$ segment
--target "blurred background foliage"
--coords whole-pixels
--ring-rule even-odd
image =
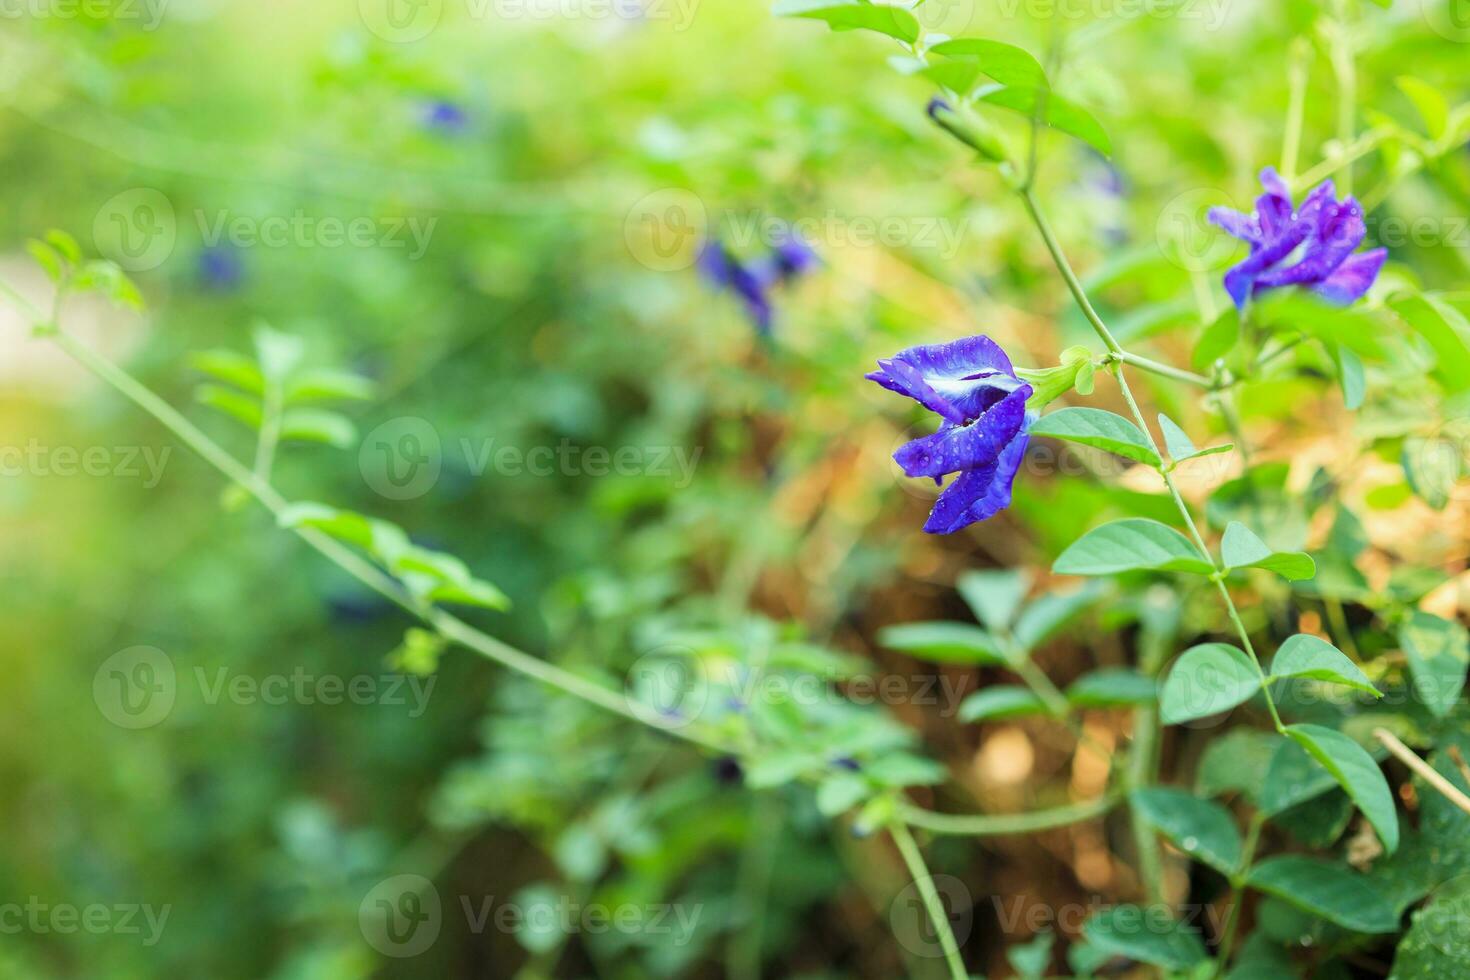
[[[878,647],[879,627],[917,619],[970,619],[951,586],[962,568],[1041,566],[1103,516],[1157,515],[1165,503],[1151,482],[1024,468],[1011,511],[951,539],[917,533],[929,500],[886,459],[914,423],[860,374],[897,347],[987,332],[1030,367],[1090,338],[1010,197],[923,117],[929,86],[888,69],[889,43],[774,19],[759,2],[628,2],[613,15],[489,14],[450,0],[427,37],[402,41],[371,4],[139,0],[68,17],[45,5],[0,23],[0,199],[6,280],[44,297],[22,243],[58,226],[107,251],[110,201],[141,188],[159,192],[172,209],[173,242],[160,262],[135,272],[150,312],[132,315],[78,299],[68,321],[244,456],[250,444],[192,399],[188,351],[247,347],[257,321],[304,338],[315,361],[347,365],[376,381],[379,397],[349,409],[361,433],[400,417],[428,419],[443,446],[443,472],[430,493],[400,501],[376,494],[357,450],[287,447],[277,469],[282,492],[383,516],[456,553],[515,600],[510,614],[476,614],[488,632],[613,683],[671,636],[709,658],[779,635],[910,677],[936,670]],[[884,976],[935,969],[888,937],[887,906],[906,879],[887,848],[819,815],[806,790],[742,793],[739,772],[455,651],[443,656],[423,715],[402,704],[210,703],[195,674],[383,676],[408,621],[225,496],[216,475],[175,445],[159,481],[25,472],[0,479],[0,578],[8,598],[0,894],[66,902],[171,904],[165,938],[152,948],[127,935],[7,935],[0,966],[13,977],[714,976],[760,952],[773,976]],[[1060,88],[1103,120],[1116,148],[1111,161],[1057,134],[1046,141],[1040,192],[1119,335],[1181,365],[1225,300],[1201,204],[1250,200],[1257,169],[1278,159],[1293,37],[1309,76],[1302,166],[1317,162],[1336,125],[1329,63],[1308,1],[1226,0],[1129,17],[1080,5],[930,0],[921,13],[929,30],[1000,38],[1046,53]],[[1259,381],[1240,397],[1245,426],[1281,470],[1302,543],[1321,548],[1330,522],[1301,491],[1320,465],[1343,486],[1374,547],[1356,566],[1375,585],[1419,567],[1442,615],[1459,610],[1467,530],[1463,498],[1437,511],[1408,488],[1393,442],[1439,422],[1413,412],[1423,386],[1406,365],[1372,364],[1380,394],[1355,422],[1306,352],[1294,370]],[[433,949],[410,962],[379,958],[358,930],[358,904],[374,882],[399,871],[431,876],[444,896],[574,895],[583,901],[700,904],[705,910],[691,943],[640,936],[475,933],[453,913]],[[999,812],[1096,793],[1107,771],[1042,722],[961,726],[936,707],[904,703],[862,715],[861,738],[925,743],[977,810]],[[167,434],[36,343],[7,311],[0,337],[0,443],[165,450]],[[934,862],[991,894],[1056,905],[1136,889],[1112,821],[1014,839],[938,841]],[[1394,244],[1387,279],[1453,291],[1466,274],[1470,168],[1459,151],[1397,178],[1389,152],[1359,163],[1358,186],[1385,188],[1375,218],[1438,219],[1435,236]],[[1467,98],[1466,45],[1443,36],[1427,3],[1357,11],[1363,121],[1421,127],[1396,78],[1407,71],[1457,103]],[[817,220],[820,267],[778,292],[774,334],[765,340],[691,268],[702,237],[739,238],[755,219]],[[1062,685],[1091,666],[1128,663],[1141,637],[1172,644],[1215,628],[1218,609],[1157,584],[1041,648],[1038,658]],[[481,472],[461,447],[564,445],[697,452],[692,478]],[[91,697],[99,663],[136,644],[165,650],[180,674],[178,701],[164,724],[132,732],[108,723]],[[218,216],[433,222],[420,256],[407,232],[369,246],[209,244]],[[1006,973],[996,907],[977,894],[971,959]],[[1202,439],[1225,422],[1162,384],[1149,395]],[[1283,589],[1247,609],[1252,618],[1329,614]],[[1106,746],[1126,733],[1126,719],[1103,711],[1088,730]],[[967,692],[997,670],[937,668]],[[1187,487],[1197,500],[1242,464],[1230,465]],[[1349,599],[1364,642],[1388,645]],[[1204,735],[1186,732],[1173,752],[1198,755]],[[672,259],[649,237],[676,233]]]

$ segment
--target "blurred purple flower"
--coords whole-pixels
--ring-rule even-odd
[[[1296,285],[1308,287],[1334,304],[1349,305],[1368,292],[1385,260],[1388,250],[1380,248],[1353,255],[1366,234],[1361,205],[1351,196],[1338,202],[1332,181],[1325,182],[1309,192],[1299,208],[1294,208],[1289,188],[1273,168],[1267,167],[1259,176],[1265,191],[1257,200],[1253,214],[1246,214],[1224,207],[1211,208],[1208,220],[1233,236],[1250,243],[1250,255],[1224,275],[1225,286],[1238,308],[1244,308],[1251,296],[1268,289]]]
[[[815,267],[820,261],[815,251],[793,231],[788,229],[783,232],[767,254],[747,262],[740,260],[720,240],[712,239],[706,243],[698,258],[698,267],[703,278],[717,289],[728,289],[742,301],[747,315],[758,332],[764,336],[770,333],[774,314],[770,293],[774,286],[792,281]]]
[[[238,254],[231,249],[219,247],[211,247],[203,250],[198,257],[198,273],[200,280],[206,287],[221,290],[230,290],[238,286],[243,276],[243,268]]]
[[[937,433],[905,443],[893,456],[908,477],[932,477],[938,485],[946,474],[959,473],[938,498],[923,528],[927,533],[950,533],[988,518],[1010,505],[1014,477],[1023,459],[1035,413],[1025,409],[1033,388],[1017,378],[1007,355],[988,337],[976,336],[946,344],[915,346],[878,362],[880,368],[865,378],[915,400],[944,419]]]
[[[430,102],[425,106],[422,117],[423,123],[428,129],[447,135],[453,135],[463,130],[468,125],[468,115],[464,109],[455,103],[443,99]]]

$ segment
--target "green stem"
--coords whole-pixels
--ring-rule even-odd
[[[1224,570],[1206,544],[1195,522],[1191,511],[1183,499],[1167,467],[1160,465],[1158,470],[1194,543],[1204,557],[1216,568],[1210,577],[1215,583],[1229,616],[1237,631],[1245,650],[1249,655],[1259,675],[1266,702],[1278,731],[1283,730],[1283,725],[1270,691],[1265,672],[1227,587],[1224,582]],[[1136,423],[1143,432],[1154,453],[1161,456],[1159,447],[1128,385],[1120,365],[1115,364],[1113,372]]]
[[[1113,358],[1136,368],[1186,383],[1205,388],[1212,388],[1216,385],[1210,378],[1194,372],[1182,369],[1125,351],[1116,351]]]
[[[975,836],[997,836],[1029,833],[1066,826],[1103,815],[1116,806],[1121,800],[1121,793],[1114,791],[1094,800],[1048,809],[1016,814],[982,815],[960,815],[937,813],[905,803],[900,804],[899,817],[908,824],[937,834]]]
[[[1384,134],[1374,130],[1369,130],[1350,144],[1340,148],[1338,153],[1322,161],[1290,183],[1292,189],[1298,191],[1310,188],[1331,176],[1339,168],[1350,167],[1351,163],[1373,151],[1384,140]]]
[[[1291,46],[1288,73],[1289,96],[1280,171],[1283,178],[1289,185],[1294,180],[1298,163],[1300,144],[1303,126],[1305,96],[1308,78],[1308,59],[1310,55],[1310,45],[1302,38],[1297,38]]]
[[[1261,832],[1266,819],[1264,815],[1258,812],[1252,815],[1246,838],[1241,864],[1237,873],[1231,876],[1232,885],[1226,919],[1218,952],[1214,976],[1219,976],[1227,969],[1240,921],[1240,906],[1243,902],[1246,879],[1249,875]]]
[[[889,831],[907,867],[910,876],[918,888],[929,919],[938,936],[953,980],[968,980],[968,973],[965,967],[942,900],[934,884],[921,852],[908,827],[903,822],[895,822],[889,827]]]
[[[1331,40],[1331,61],[1337,85],[1337,137],[1339,145],[1346,150],[1354,138],[1357,84],[1352,39],[1345,0],[1334,0],[1334,22]],[[1338,193],[1345,197],[1352,193],[1352,160],[1344,157],[1338,171]]]
[[[436,629],[441,635],[508,668],[595,705],[669,735],[723,753],[731,749],[721,741],[671,719],[667,721],[645,712],[635,711],[623,694],[588,680],[495,639],[441,609],[421,605],[407,595],[396,580],[340,542],[311,528],[292,528],[298,537],[352,576]],[[273,487],[223,449],[183,415],[118,366],[58,329],[48,335],[62,350],[160,422],[195,453],[249,493],[278,519],[290,503]]]
[[[1159,728],[1157,712],[1151,708],[1138,708],[1134,715],[1134,731],[1126,780],[1129,790],[1147,788],[1155,781]],[[1148,902],[1152,904],[1164,903],[1162,864],[1162,852],[1154,829],[1134,809],[1130,826],[1139,862],[1139,872]]]
[[[1016,673],[1046,706],[1048,711],[1056,718],[1066,720],[1071,712],[1071,705],[1065,696],[1039,667],[1027,658],[1020,658],[1014,662],[1013,668]]]
[[[1121,354],[1122,348],[1092,306],[1083,286],[1070,265],[1049,223],[1043,214],[1032,190],[1028,186],[1019,191],[1022,201],[1036,226],[1057,268],[1078,306],[1110,353]]]
[[[757,794],[752,802],[752,827],[743,850],[737,878],[734,912],[740,924],[727,949],[727,975],[733,980],[759,980],[761,973],[765,907],[781,825],[780,798],[775,794]]]

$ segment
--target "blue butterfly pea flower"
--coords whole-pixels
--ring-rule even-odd
[[[1354,255],[1366,234],[1362,208],[1352,196],[1338,202],[1332,181],[1325,182],[1309,192],[1299,208],[1295,207],[1288,187],[1273,168],[1267,167],[1259,176],[1264,189],[1251,215],[1220,206],[1209,210],[1210,222],[1249,244],[1250,254],[1226,273],[1223,284],[1237,307],[1243,309],[1251,297],[1268,289],[1302,285],[1338,305],[1349,305],[1365,294],[1374,282],[1388,254],[1382,247]]]
[[[904,444],[893,457],[907,476],[932,478],[940,485],[945,475],[959,474],[940,494],[923,528],[927,533],[951,533],[992,516],[1010,504],[1014,478],[1023,459],[1036,413],[1025,409],[1033,388],[1018,378],[1007,356],[990,338],[980,335],[945,344],[914,346],[878,363],[880,369],[865,376],[888,390],[911,398],[943,418],[938,432]]]
[[[706,243],[698,258],[698,267],[703,278],[716,288],[731,291],[740,299],[752,324],[763,337],[770,334],[774,316],[771,292],[776,285],[790,282],[813,269],[820,261],[815,251],[793,231],[788,229],[779,236],[768,253],[748,262],[740,260],[721,241],[713,240]]]

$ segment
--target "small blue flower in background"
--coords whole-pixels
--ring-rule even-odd
[[[1223,281],[1237,308],[1243,308],[1252,296],[1266,289],[1297,285],[1308,287],[1331,302],[1347,306],[1365,294],[1374,282],[1386,258],[1387,249],[1379,248],[1354,255],[1366,234],[1361,206],[1352,196],[1338,202],[1331,180],[1310,191],[1299,208],[1294,208],[1289,188],[1273,168],[1267,168],[1259,176],[1265,191],[1257,200],[1254,213],[1248,215],[1225,207],[1211,208],[1208,219],[1226,232],[1250,244],[1250,256],[1228,271]]]
[[[865,375],[868,380],[915,400],[944,419],[937,433],[906,443],[893,456],[908,477],[932,477],[938,484],[946,474],[960,474],[940,494],[923,528],[928,533],[951,533],[992,516],[1010,504],[1013,480],[1023,459],[1036,413],[1025,410],[1032,387],[1018,379],[1006,354],[988,337],[976,336],[945,344],[915,346],[878,362],[879,370]]]
[[[422,118],[424,126],[429,129],[445,135],[453,135],[462,131],[468,125],[468,115],[463,108],[452,102],[443,99],[430,102],[424,107]]]
[[[238,254],[231,249],[220,247],[210,247],[201,252],[198,259],[198,275],[202,284],[209,288],[220,290],[231,290],[238,286],[243,277],[243,268]]]
[[[762,336],[770,335],[774,314],[770,294],[773,287],[789,282],[811,271],[820,261],[815,250],[792,230],[786,227],[777,237],[767,254],[750,261],[742,261],[717,239],[712,239],[705,244],[699,256],[698,267],[703,278],[717,289],[728,289],[740,299],[751,322]]]

